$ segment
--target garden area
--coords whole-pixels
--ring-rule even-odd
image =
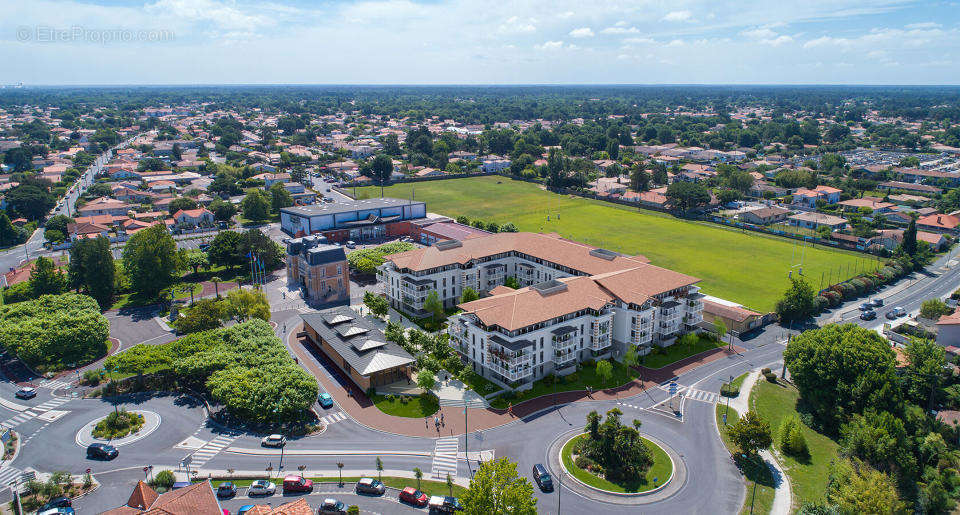
[[[491,400],[491,407],[503,409],[540,396],[569,391],[580,391],[585,390],[589,387],[595,390],[618,387],[631,381],[640,376],[638,371],[624,364],[614,360],[595,362],[588,360],[582,363],[579,370],[566,376],[559,376],[549,375],[539,380],[535,381],[531,389],[521,392],[506,392]],[[605,365],[599,363],[609,363],[609,372],[604,372]]]
[[[439,401],[437,397],[431,393],[425,393],[417,396],[401,395],[385,395],[375,394],[371,399],[378,409],[386,414],[400,417],[411,418],[424,418],[432,415],[439,410]]]
[[[95,425],[92,434],[95,438],[109,440],[122,438],[126,436],[136,434],[142,427],[144,423],[144,417],[140,414],[129,412],[125,409],[121,409],[111,413],[106,417]]]
[[[716,418],[722,441],[727,449],[735,459],[736,464],[744,478],[747,491],[747,498],[740,512],[742,514],[756,513],[765,514],[771,511],[775,494],[775,480],[768,466],[758,457],[745,457],[731,440],[729,435],[726,431],[726,427],[735,423],[740,419],[737,411],[722,404],[716,404]],[[723,414],[727,415],[725,424]]]
[[[601,422],[602,417],[594,411],[587,415],[587,432],[568,441],[561,450],[563,465],[567,472],[589,486],[618,493],[639,493],[654,489],[664,484],[673,474],[673,464],[666,452],[658,445],[639,435],[640,422],[634,419],[632,426],[624,425],[620,419],[622,412],[615,408],[607,412],[606,420]]]
[[[720,392],[722,396],[729,397],[738,397],[740,393],[740,389],[744,381],[749,374],[749,372],[740,375],[732,380],[733,381],[723,383]]]
[[[75,498],[87,493],[95,487],[91,474],[83,474],[81,481],[76,481],[70,473],[63,471],[52,472],[49,479],[43,482],[35,480],[26,482],[25,493],[19,498],[24,512],[34,512],[52,499],[63,496]],[[11,509],[9,513],[16,513],[15,509]]]
[[[639,364],[647,368],[656,369],[664,367],[686,358],[706,351],[724,347],[726,344],[718,341],[714,334],[705,334],[687,333],[678,339],[673,345],[666,347],[661,347],[657,345],[653,345],[650,353],[640,358]]]
[[[629,254],[643,254],[655,264],[700,278],[703,291],[762,312],[772,311],[776,302],[790,283],[783,271],[783,263],[792,263],[797,245],[794,241],[757,233],[733,230],[714,224],[677,218],[667,214],[578,197],[559,195],[542,189],[539,185],[497,176],[486,176],[415,183],[394,184],[385,188],[385,196],[411,199],[412,189],[416,187],[416,199],[426,202],[430,211],[453,217],[464,216],[500,223],[513,222],[520,231],[555,232],[574,240]],[[820,247],[807,247],[805,251],[804,274],[810,277],[860,266],[865,257],[861,254]],[[357,187],[358,197],[380,197],[380,187]]]

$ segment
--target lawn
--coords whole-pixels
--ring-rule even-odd
[[[385,188],[385,195],[400,198],[411,198],[415,186],[415,199],[426,202],[428,211],[455,217],[460,215],[500,223],[513,222],[521,231],[554,232],[575,240],[629,254],[643,254],[657,265],[699,277],[703,292],[738,302],[758,311],[771,311],[776,301],[789,286],[788,271],[803,258],[803,271],[815,289],[819,286],[821,274],[842,271],[841,277],[847,277],[864,268],[872,268],[877,264],[871,257],[820,247],[799,247],[797,242],[763,234],[727,228],[714,224],[679,219],[669,215],[605,202],[554,194],[541,189],[538,185],[497,176],[486,176],[448,180],[396,184]],[[380,187],[356,188],[359,197],[379,197]]]
[[[134,293],[127,293],[123,294],[115,295],[113,303],[109,309],[118,309],[143,306],[159,303],[161,299],[155,298],[146,298],[141,295]],[[179,289],[190,283],[180,283],[175,286],[174,295],[175,299],[188,299],[191,297],[190,290],[183,290]],[[202,292],[202,285],[198,283],[193,283],[191,288],[195,297]]]
[[[466,386],[481,396],[485,396],[495,392],[501,390],[502,388],[476,373],[471,373],[465,382]]]
[[[693,355],[706,351],[725,346],[726,344],[715,341],[716,340],[701,337],[695,345],[684,345],[679,342],[667,347],[662,347],[654,346],[654,349],[658,349],[640,358],[639,364],[645,367],[653,369],[661,368]]]
[[[420,490],[429,496],[436,495],[449,495],[449,489],[444,481],[432,481],[423,479]],[[382,477],[382,481],[386,486],[400,489],[410,486],[416,487],[417,483],[416,478],[388,477]],[[215,487],[223,482],[231,481],[238,487],[248,487],[255,479],[232,479],[222,478],[211,481]],[[356,482],[359,481],[360,477],[343,477],[344,487],[346,491],[352,492]],[[336,483],[339,477],[334,475],[329,477],[308,477],[315,482]],[[467,488],[454,484],[452,494],[456,497],[462,497]],[[278,486],[278,493],[282,491],[282,477],[277,476],[270,479]],[[374,468],[370,475],[365,477],[378,478]],[[292,471],[286,473],[297,474],[295,467]],[[423,475],[428,475],[430,471],[426,470]],[[200,482],[196,478],[193,482]],[[386,495],[391,495],[388,491]]]
[[[790,478],[793,494],[797,504],[809,501],[815,501],[823,498],[828,480],[830,462],[838,457],[838,444],[831,439],[803,425],[804,435],[810,451],[810,458],[798,459],[784,455],[779,456],[781,462]],[[795,408],[799,393],[794,387],[771,383],[765,380],[758,380],[751,393],[750,404],[769,424],[775,434],[786,417],[797,413]]]
[[[524,401],[544,395],[561,392],[585,390],[589,386],[595,390],[600,389],[618,387],[638,377],[639,372],[614,360],[609,360],[613,367],[612,377],[606,383],[597,375],[595,365],[585,365],[579,371],[564,377],[555,377],[556,384],[549,383],[543,379],[536,381],[531,389],[517,394],[512,398],[505,398],[501,395],[491,400],[491,407],[505,409],[511,404],[516,405]]]
[[[747,490],[747,497],[740,513],[745,514],[751,513],[751,505],[754,513],[761,514],[770,513],[775,495],[773,475],[765,463],[754,460],[741,460],[741,467],[744,477]],[[724,430],[723,413],[728,412],[727,424],[735,423],[739,417],[738,413],[733,409],[719,403],[716,407],[716,414],[717,424],[720,429],[721,438],[727,449],[733,455],[737,450],[735,446],[731,441]]]
[[[738,397],[742,384],[745,379],[749,374],[749,371],[737,377],[730,382],[724,384],[721,388],[721,395],[732,397]],[[732,392],[729,394],[724,392],[728,391]]]
[[[414,396],[386,395],[375,394],[372,399],[377,408],[389,415],[410,418],[422,418],[435,414],[439,409],[439,402],[436,396],[432,395],[420,396]]]
[[[661,447],[646,439],[641,437],[643,442],[651,452],[654,462],[642,480],[625,484],[614,483],[576,466],[572,457],[572,451],[576,442],[588,435],[581,435],[567,442],[562,449],[561,453],[564,466],[568,472],[581,481],[593,487],[620,493],[636,493],[651,490],[663,484],[672,474],[673,467],[670,458]]]

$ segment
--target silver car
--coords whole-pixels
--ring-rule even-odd
[[[276,485],[273,483],[266,480],[257,480],[250,484],[247,494],[250,495],[268,495],[266,496],[274,495],[276,491]]]
[[[261,441],[261,445],[265,447],[280,447],[284,446],[286,442],[286,438],[282,435],[278,434],[273,434],[264,437]]]

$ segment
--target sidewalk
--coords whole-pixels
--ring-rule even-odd
[[[736,356],[741,349],[737,347],[732,351],[725,348],[717,349],[684,359],[661,369],[653,370],[640,367],[641,378],[619,387],[593,391],[591,395],[584,391],[571,391],[545,395],[514,405],[510,415],[506,410],[471,408],[464,409],[460,406],[442,406],[436,414],[422,419],[391,416],[382,412],[361,392],[351,383],[342,384],[328,376],[327,371],[315,362],[329,363],[329,359],[319,351],[315,350],[306,337],[296,338],[302,327],[292,329],[288,339],[288,346],[293,350],[301,365],[314,375],[324,389],[332,395],[341,409],[357,422],[371,429],[393,434],[434,438],[461,435],[467,432],[486,430],[514,422],[554,407],[575,402],[615,400],[637,395],[671,378],[713,361]],[[438,430],[434,424],[434,417],[443,417],[444,423]],[[347,395],[345,388],[349,388],[354,395]]]
[[[252,478],[273,479],[275,483],[281,482],[283,476],[289,474],[302,475],[309,478],[322,478],[328,482],[336,482],[341,475],[345,478],[354,477],[365,477],[378,478],[378,472],[372,460],[369,469],[311,469],[306,469],[301,472],[298,468],[298,464],[291,460],[285,460],[284,468],[282,472],[275,470],[268,472],[264,470],[234,470],[232,474],[225,470],[220,469],[190,468],[191,476],[195,469],[198,473],[192,477],[201,478],[217,477],[217,481],[221,480],[225,481],[234,478]],[[387,477],[410,478],[411,485],[415,485],[416,479],[412,470],[384,469],[380,474]],[[185,468],[172,470],[177,481],[188,481],[189,479]],[[455,485],[469,487],[469,478],[450,475]],[[154,475],[161,470],[171,470],[171,467],[153,466]],[[437,481],[429,477],[429,470],[425,470],[422,480]]]

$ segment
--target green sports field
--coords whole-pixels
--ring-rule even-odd
[[[803,246],[794,241],[697,222],[678,219],[670,215],[576,197],[561,196],[544,190],[538,185],[497,176],[471,178],[397,184],[384,188],[385,196],[414,199],[426,202],[428,211],[454,217],[462,215],[500,223],[513,222],[521,231],[555,232],[572,239],[629,254],[644,254],[655,264],[698,277],[705,293],[741,303],[755,310],[770,311],[789,283],[788,276],[791,266],[803,264],[803,273],[816,290],[824,276],[824,285],[832,274],[833,282],[854,275],[857,271],[875,268],[877,262],[871,257],[827,248]],[[380,197],[380,187],[356,188],[358,197]]]

